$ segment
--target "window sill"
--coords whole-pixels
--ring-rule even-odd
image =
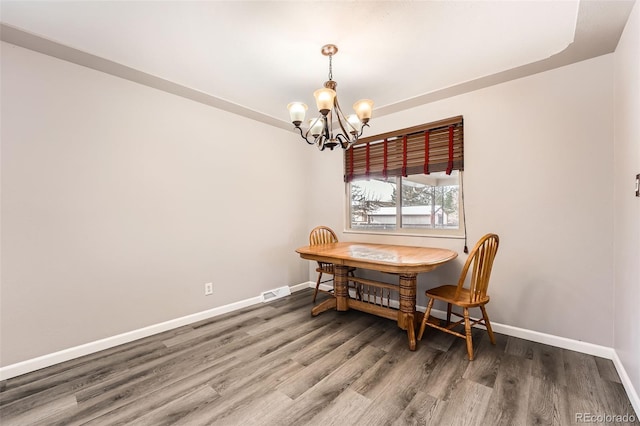
[[[362,230],[344,229],[342,233],[349,234],[374,235],[396,236],[409,237],[446,238],[449,239],[465,239],[464,235],[461,233],[451,233],[446,231],[438,232],[433,232],[423,231],[423,232],[412,230],[401,231],[397,230],[382,231],[378,230]]]

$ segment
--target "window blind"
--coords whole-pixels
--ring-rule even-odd
[[[360,178],[384,178],[392,176],[407,176],[413,174],[426,174],[445,171],[448,175],[454,170],[464,170],[463,129],[463,116],[458,116],[434,122],[360,139],[357,144],[344,152],[344,177],[345,183]]]

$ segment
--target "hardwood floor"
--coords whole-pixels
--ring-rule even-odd
[[[353,311],[344,313],[326,312],[313,319],[310,315],[312,291],[306,290],[267,304],[259,305],[157,335],[8,380],[0,383],[0,419],[2,425],[175,425],[453,425],[564,425],[580,423],[576,415],[626,415],[636,416],[611,361],[498,334],[496,346],[491,345],[485,331],[474,330],[475,361],[467,361],[465,341],[430,328],[414,353],[407,349],[406,334],[392,321]]]

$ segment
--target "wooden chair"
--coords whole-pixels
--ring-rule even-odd
[[[445,285],[426,291],[426,295],[429,300],[418,336],[421,341],[426,325],[451,334],[466,340],[469,361],[474,359],[471,329],[472,325],[481,324],[485,326],[492,344],[495,344],[495,339],[485,307],[490,299],[487,291],[493,263],[499,244],[499,237],[495,234],[487,234],[478,241],[469,256],[463,268],[457,285]],[[435,300],[439,300],[447,303],[447,319],[444,327],[429,320],[429,316]],[[469,308],[480,308],[482,315],[481,319],[475,320],[469,318]],[[465,282],[470,266],[472,271],[469,288],[464,287]],[[465,334],[454,331],[453,328],[463,323],[464,321]],[[452,312],[452,304],[463,309],[463,314]],[[461,317],[461,321],[451,324],[451,314]]]
[[[333,243],[338,242],[337,236],[331,228],[324,226],[318,226],[312,230],[309,236],[309,245],[316,245]],[[313,298],[314,304],[319,291],[326,292],[319,289],[320,284],[333,281],[334,269],[334,265],[330,263],[318,262],[318,266],[316,269],[318,275]],[[353,276],[356,268],[349,266],[348,275]],[[324,281],[321,281],[323,274],[331,275],[331,278]],[[327,292],[331,294],[331,291]]]

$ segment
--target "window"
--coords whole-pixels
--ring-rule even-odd
[[[462,117],[454,118],[364,139],[357,145],[345,152],[345,180],[347,184],[348,228],[355,231],[374,232],[463,235],[463,220],[461,184],[463,165],[463,140]]]
[[[390,231],[401,230],[422,232],[435,230],[454,235],[459,233],[461,225],[459,171],[453,171],[450,176],[443,172],[426,175],[421,174],[383,179],[362,179],[351,181],[348,185],[350,197],[349,228],[353,230],[365,230],[374,231],[379,230]]]

